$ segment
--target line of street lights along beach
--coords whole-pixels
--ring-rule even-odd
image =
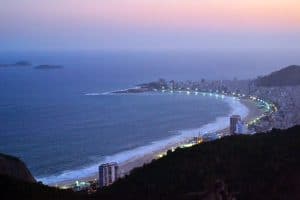
[[[275,105],[259,98],[254,96],[248,96],[244,94],[234,93],[224,93],[226,92],[219,93],[217,90],[215,93],[211,92],[198,92],[196,88],[195,91],[190,91],[188,87],[187,90],[166,90],[162,89],[161,92],[168,92],[172,93],[176,92],[181,93],[185,93],[188,95],[197,95],[201,94],[204,96],[213,96],[224,99],[226,95],[227,96],[231,96],[237,100],[244,99],[248,99],[257,103],[261,104],[263,109],[264,109],[264,113],[256,118],[249,122],[242,121],[241,116],[239,115],[231,115],[229,122],[229,131],[222,131],[218,133],[207,133],[200,136],[191,138],[176,148],[187,148],[192,146],[196,144],[199,144],[205,141],[209,141],[217,139],[227,135],[242,134],[253,134],[256,132],[253,130],[249,130],[248,127],[259,122],[262,117],[269,115],[278,111]],[[86,191],[90,193],[96,192],[97,190],[108,186],[112,184],[119,178],[125,176],[120,171],[119,165],[115,162],[100,164],[98,171],[99,175],[98,180],[96,179],[89,181],[77,181],[73,184],[68,186],[62,186],[59,188],[64,189],[70,188],[76,191]],[[157,159],[167,155],[167,152],[164,152],[157,155]],[[170,149],[171,152],[176,151],[174,147]]]

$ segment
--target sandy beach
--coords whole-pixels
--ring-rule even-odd
[[[120,163],[120,169],[123,174],[128,174],[134,168],[142,166],[143,164],[150,163],[153,159],[157,159],[159,154],[163,153],[170,149],[178,147],[184,143],[186,141],[182,141],[182,142],[170,145],[168,145],[163,149],[157,151],[151,152],[143,157],[142,158],[134,159],[128,161],[124,163]],[[249,111],[248,114],[243,120],[247,122],[250,121],[259,116],[262,114],[262,111],[258,109],[256,105],[252,101],[248,100],[240,100],[242,104],[243,104],[247,107]],[[228,128],[221,130],[220,131],[220,132],[224,132],[228,131]]]
[[[160,154],[162,154],[166,152],[171,149],[174,149],[188,142],[184,140],[179,142],[165,145],[163,148],[153,151],[148,152],[142,156],[137,156],[133,157],[133,158],[121,163],[119,163],[119,172],[121,177],[125,176],[125,175],[129,174],[132,169],[142,166],[145,164],[149,163],[154,159],[158,159]],[[248,122],[261,115],[262,111],[258,109],[254,102],[250,100],[246,99],[241,99],[240,101],[243,105],[247,107],[248,111],[247,115],[242,119],[247,122]],[[66,181],[55,184],[55,186],[60,187],[64,187],[69,186],[75,183],[76,180],[68,180],[70,181]],[[95,173],[82,179],[79,180],[81,181],[89,181],[98,179],[98,174],[96,171]],[[217,131],[219,132],[228,133],[229,129],[228,126],[227,128],[219,130]]]

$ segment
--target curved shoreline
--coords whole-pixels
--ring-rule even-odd
[[[129,173],[134,168],[141,166],[146,163],[148,163],[155,159],[160,155],[168,150],[177,148],[186,143],[193,137],[198,136],[200,131],[202,134],[214,132],[224,131],[228,128],[229,122],[229,116],[233,114],[240,114],[244,120],[248,120],[254,118],[258,116],[258,109],[252,102],[244,100],[241,102],[233,97],[226,96],[220,97],[221,99],[226,101],[230,105],[231,109],[230,113],[228,115],[219,117],[214,121],[204,125],[196,129],[184,130],[179,131],[179,134],[171,136],[165,139],[153,142],[151,144],[143,146],[130,150],[118,153],[112,156],[108,156],[102,161],[97,164],[87,167],[73,171],[66,171],[61,174],[57,176],[50,176],[43,178],[38,179],[48,185],[57,186],[69,186],[77,180],[86,181],[93,180],[97,179],[97,171],[99,164],[107,162],[115,161],[119,163],[121,175],[122,176]],[[78,174],[79,170],[81,175],[75,176],[74,173]],[[51,179],[55,180],[57,181],[51,181]]]

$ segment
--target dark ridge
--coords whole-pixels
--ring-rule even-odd
[[[1,154],[0,155],[0,175],[5,175],[13,177],[19,180],[20,180],[28,182],[36,182],[34,178],[26,166],[22,161],[15,157],[7,155]]]
[[[81,195],[70,190],[61,190],[53,187],[49,187],[41,184],[39,183],[30,183],[23,181],[21,181],[12,177],[4,175],[0,175],[0,200],[25,199],[47,200],[54,199],[64,199],[69,200],[67,199],[77,200],[82,199]]]
[[[174,152],[169,151],[167,156],[136,169],[128,176],[119,180],[110,187],[104,189],[92,195],[81,194],[57,189],[34,183],[28,183],[6,176],[0,176],[0,195],[1,199],[15,199],[16,195],[20,195],[25,199],[101,199],[105,200],[154,199],[185,199],[189,200],[196,199],[241,199],[245,200],[276,199],[300,199],[300,126],[296,126],[286,130],[280,130],[274,129],[267,133],[262,133],[250,136],[248,135],[241,135],[231,136],[198,145],[185,149],[178,149]]]
[[[266,76],[261,77],[257,79],[256,80],[256,86],[269,87],[291,86],[300,85],[300,66],[296,65],[292,65],[277,71],[276,71]]]
[[[168,156],[162,158],[140,168],[135,169],[130,176],[120,180],[113,185],[93,196],[96,199],[222,199],[217,197],[223,196],[223,199],[229,199],[233,198],[246,200],[261,199],[300,199],[300,159],[299,155],[300,147],[300,126],[285,130],[273,130],[269,133],[259,134],[251,136],[242,135],[229,137],[195,146],[187,149],[179,149],[172,153],[169,152]]]
[[[20,161],[20,159],[16,157],[4,154],[0,153],[0,159],[2,157],[8,160],[19,161]]]

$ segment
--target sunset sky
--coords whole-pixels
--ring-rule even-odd
[[[0,50],[77,50],[112,49],[195,49],[218,48],[298,48],[300,43],[300,0],[169,0],[2,0],[0,4]]]

